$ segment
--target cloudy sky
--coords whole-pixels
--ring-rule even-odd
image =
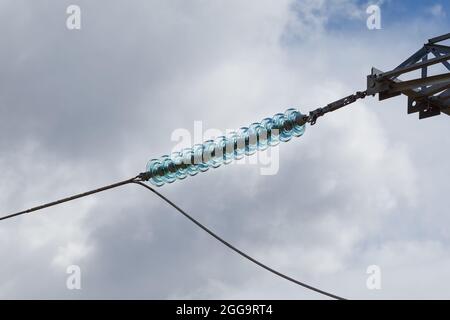
[[[60,1],[0,0],[0,166],[0,197],[2,215],[132,176],[144,170],[147,160],[169,153],[176,143],[170,138],[175,129],[194,130],[194,121],[202,121],[203,129],[231,130],[293,107],[305,112],[364,88],[371,66],[388,71],[422,46],[426,39],[449,32],[450,6],[442,1],[358,1],[354,0],[210,1]],[[261,261],[297,279],[350,299],[413,298],[450,298],[450,235],[448,231],[450,216],[446,197],[450,167],[449,119],[446,115],[419,121],[416,115],[406,115],[406,97],[380,102],[371,97],[320,119],[315,127],[308,127],[303,136],[279,147],[279,172],[275,175],[261,175],[261,167],[254,164],[233,164],[160,188],[161,192],[223,237]],[[204,233],[155,196],[139,186],[129,186],[0,223],[0,298],[93,298],[316,299],[322,297],[277,277],[243,259]],[[370,3],[381,6],[382,29],[368,31],[366,9]],[[66,29],[66,8],[73,3],[81,7],[81,30]],[[67,290],[67,269],[71,264],[81,267],[82,290]],[[381,271],[381,290],[369,290],[366,285],[368,267],[377,264]]]

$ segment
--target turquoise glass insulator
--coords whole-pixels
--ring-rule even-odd
[[[162,179],[162,174],[163,174],[161,169],[162,165],[161,161],[158,159],[153,159],[148,162],[146,169],[148,173],[149,172],[150,172],[152,176],[149,181],[153,184],[157,186],[161,186],[165,183]]]
[[[305,130],[305,126],[303,123],[303,116],[300,112],[293,108],[291,108],[285,111],[285,117],[291,121],[293,125],[292,132],[293,136],[297,137],[302,136]]]
[[[177,170],[177,168],[172,160],[168,155],[164,155],[161,159],[163,174],[160,178],[166,183],[170,183],[174,182],[177,178],[176,174]]]
[[[203,162],[214,168],[216,168],[220,166],[223,162],[223,150],[219,148],[213,140],[209,140],[204,143],[204,145]]]
[[[176,178],[181,180],[187,177],[187,168],[188,166],[184,164],[183,160],[184,160],[182,152],[174,152],[171,154],[171,158],[173,162],[177,169],[176,172]]]
[[[247,131],[246,137],[245,154],[247,155],[251,155],[255,153],[257,151],[258,147],[258,129],[257,131],[259,124],[255,124],[250,125]]]
[[[186,170],[188,174],[192,176],[196,175],[199,171],[198,166],[194,164],[194,153],[192,148],[186,148],[182,150],[183,163],[185,167],[186,165]]]
[[[245,154],[245,150],[247,135],[248,129],[247,127],[243,127],[239,129],[238,129],[234,138],[235,149],[234,152],[234,160],[238,160],[243,158]]]
[[[274,146],[278,145],[280,141],[279,138],[279,128],[277,128],[275,121],[273,118],[267,118],[263,120],[262,120],[261,124],[264,126],[267,131],[267,140],[268,146]]]
[[[279,141],[284,142],[286,142],[290,140],[292,136],[291,131],[292,125],[289,124],[289,122],[282,113],[278,113],[273,117],[275,124],[274,128],[278,129],[279,133]]]
[[[217,150],[215,162],[219,162],[222,164],[226,164],[230,163],[233,159],[233,153],[231,150],[229,154],[227,154],[227,137],[223,136],[219,136],[219,137],[215,139],[216,149]],[[230,148],[232,147],[230,143]]]
[[[268,140],[268,130],[260,123],[254,123],[248,128],[251,130],[255,133],[256,133],[257,139],[257,150],[264,150],[268,148],[269,147]]]
[[[237,145],[238,137],[238,133],[234,131],[230,132],[226,139],[226,152],[224,158],[227,160],[232,160],[241,159],[237,157],[236,156],[236,155],[238,144]]]
[[[209,167],[208,163],[204,162],[203,158],[204,150],[204,145],[202,144],[197,144],[193,146],[194,163],[198,168],[200,172],[204,172],[208,170],[210,168]]]
[[[283,113],[279,113],[270,118],[265,118],[259,123],[254,123],[248,127],[243,127],[235,132],[232,132],[226,136],[221,136],[213,140],[209,140],[202,144],[197,144],[190,148],[186,148],[179,152],[174,152],[169,156],[164,156],[159,159],[153,159],[148,162],[146,168],[146,172],[149,172],[151,177],[149,181],[156,186],[161,186],[166,183],[171,183],[177,180],[186,178],[188,175],[192,176],[200,172],[204,172],[211,168],[217,168],[223,164],[227,164],[235,160],[241,159],[245,155],[252,155],[258,150],[264,150],[271,146],[275,146],[282,142],[286,142],[292,139],[292,137],[298,137],[304,134],[305,128],[304,116],[297,109],[290,108]]]

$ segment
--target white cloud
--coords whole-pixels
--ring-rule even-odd
[[[431,6],[430,6],[428,10],[428,11],[432,16],[437,17],[445,17],[446,15],[446,13],[444,7],[440,4],[435,4]]]

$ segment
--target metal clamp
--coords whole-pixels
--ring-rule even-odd
[[[367,91],[357,91],[356,93],[343,98],[329,104],[322,108],[318,108],[310,112],[307,121],[311,124],[309,125],[314,125],[316,122],[318,117],[322,116],[327,113],[334,111],[352,103],[356,102],[358,99],[362,99],[366,97],[367,95]]]

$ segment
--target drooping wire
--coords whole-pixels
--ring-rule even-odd
[[[335,299],[342,300],[346,300],[341,297],[322,290],[292,278],[273,269],[253,258],[244,252],[240,250],[219,236],[202,224],[160,193],[146,184],[142,183],[143,179],[141,174],[138,176],[99,188],[51,202],[31,208],[26,210],[0,217],[0,221],[26,214],[63,203],[67,202],[98,193],[104,191],[128,184],[133,183],[143,186],[154,193],[169,204],[192,222],[229,248],[250,261],[278,276],[305,288]]]
[[[272,273],[278,276],[296,284],[305,288],[334,299],[341,300],[347,300],[344,298],[336,295],[317,288],[297,280],[282,273],[270,267],[255,259],[239,249],[234,246],[222,238],[198,221],[175,204],[170,200],[160,193],[153,188],[139,181],[133,181],[133,183],[140,185],[151,191],[165,201],[175,209],[195,224],[213,237],[220,242],[232,250],[248,260]]]

